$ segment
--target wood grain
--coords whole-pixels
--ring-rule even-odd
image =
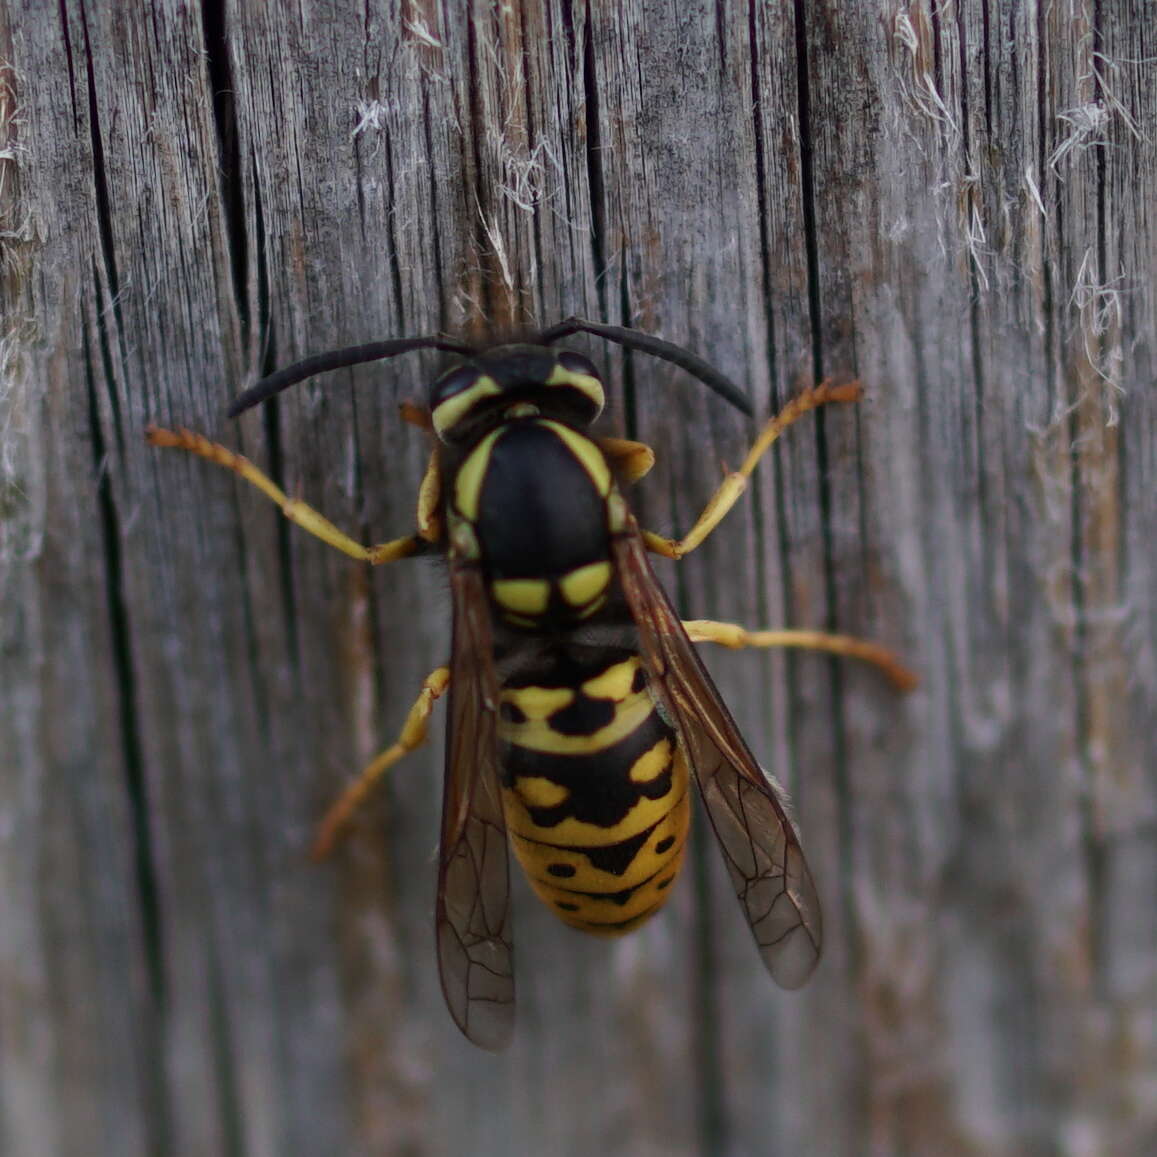
[[[0,1151],[13,1157],[495,1153],[1132,1155],[1157,1149],[1157,731],[1157,399],[1157,44],[1144,0],[881,5],[403,1],[362,6],[1,2],[0,42]],[[520,886],[516,898],[520,1012],[514,1047],[496,1059],[469,1048],[442,1009],[431,939],[441,741],[401,765],[335,862],[319,869],[305,859],[312,826],[344,779],[394,735],[426,672],[446,659],[449,620],[443,572],[421,559],[369,572],[294,529],[223,470],[143,443],[147,422],[191,426],[247,454],[354,536],[378,542],[408,529],[427,447],[396,415],[438,364],[427,355],[327,375],[230,424],[224,406],[252,376],[330,347],[441,329],[477,338],[577,314],[641,328],[699,351],[746,388],[760,416],[823,375],[859,377],[869,397],[793,428],[726,524],[692,557],[661,572],[686,615],[837,629],[886,641],[921,671],[922,689],[901,701],[871,670],[807,655],[706,655],[754,750],[791,789],[825,910],[826,956],[807,990],[783,994],[767,981],[706,830],[667,913],[633,937],[607,944],[567,931]],[[652,443],[660,461],[636,493],[642,520],[661,531],[686,531],[725,465],[738,463],[755,428],[670,366],[576,339],[607,368],[613,397],[605,430]]]

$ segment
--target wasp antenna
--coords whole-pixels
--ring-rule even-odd
[[[341,349],[310,357],[261,379],[237,397],[227,411],[228,417],[233,418],[295,384],[320,373],[377,360],[382,360],[419,349],[434,349],[466,355],[476,352],[471,347],[436,335],[371,343]]]
[[[579,332],[585,332],[617,343],[627,348],[651,355],[670,362],[687,371],[746,415],[753,416],[752,404],[733,382],[705,361],[686,349],[636,330],[594,322],[576,317],[571,317],[540,333],[537,340],[543,344],[548,344]]]

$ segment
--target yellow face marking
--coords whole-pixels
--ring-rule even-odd
[[[493,379],[486,375],[480,375],[472,385],[442,402],[434,408],[431,417],[436,433],[441,437],[482,400],[501,394],[501,388]]]
[[[494,444],[501,432],[501,428],[490,433],[474,448],[458,471],[455,483],[455,503],[458,509],[469,521],[477,520],[481,487]]]
[[[567,688],[547,688],[536,686],[508,688],[501,693],[501,702],[513,704],[526,718],[528,723],[516,724],[501,720],[499,729],[505,739],[512,730],[520,735],[518,741],[522,746],[522,729],[535,724],[540,725],[554,713],[572,703],[575,697],[574,690]]]
[[[631,698],[628,702],[617,704],[614,718],[610,723],[588,735],[567,735],[553,729],[548,722],[549,715],[573,700],[573,692],[564,689],[520,688],[516,695],[509,691],[503,693],[503,699],[511,701],[527,715],[527,721],[517,723],[501,718],[499,722],[499,733],[503,740],[530,750],[556,754],[594,754],[622,740],[644,723],[654,708],[650,698],[645,693]]]
[[[589,475],[599,494],[604,497],[609,493],[611,485],[611,474],[607,461],[595,443],[568,427],[556,422],[543,420],[541,424],[551,429],[568,447]]]
[[[632,782],[639,783],[646,783],[652,781],[665,772],[671,762],[671,745],[668,739],[664,738],[657,743],[635,761],[630,770],[629,777]]]
[[[491,587],[494,598],[505,608],[525,616],[541,615],[547,609],[550,593],[550,582],[545,579],[497,579],[492,582]]]
[[[514,790],[522,802],[529,808],[553,808],[564,802],[570,794],[568,789],[546,778],[545,777],[517,777]]]
[[[597,676],[584,682],[580,687],[589,698],[610,699],[616,702],[622,702],[631,696],[635,675],[641,665],[638,657],[632,656],[622,662],[611,666]],[[643,692],[636,693],[636,697],[649,704],[650,700]]]
[[[561,578],[559,584],[563,596],[567,603],[574,607],[584,606],[603,593],[609,583],[611,574],[611,563],[603,561],[576,568]]]
[[[569,386],[578,390],[584,394],[594,402],[600,413],[605,403],[605,394],[602,384],[599,379],[590,375],[578,373],[569,370],[557,363],[551,374],[546,380],[545,384],[549,386]]]

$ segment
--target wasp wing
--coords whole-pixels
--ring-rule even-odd
[[[436,911],[437,947],[442,988],[450,1012],[462,1032],[479,1047],[498,1051],[510,1041],[514,1018],[514,992],[507,842],[498,775],[496,723],[498,688],[493,659],[489,607],[481,575],[473,566],[451,563],[453,630],[449,712]]]
[[[634,518],[628,518],[628,530],[613,539],[617,572],[639,634],[642,655],[652,677],[653,688],[679,734],[743,909],[767,968],[779,985],[792,989],[805,983],[820,957],[822,938],[820,904],[782,788],[764,774],[740,733],[653,572]]]

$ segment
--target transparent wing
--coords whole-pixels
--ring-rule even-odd
[[[653,686],[678,731],[741,904],[767,968],[779,985],[792,989],[805,983],[819,959],[822,942],[821,908],[782,789],[763,772],[742,737],[653,572],[633,518],[629,533],[616,537],[614,549],[619,577],[639,633],[642,655],[653,680]]]
[[[510,1041],[514,1018],[514,991],[507,844],[497,765],[496,716],[499,692],[493,665],[489,611],[482,579],[475,568],[452,564],[453,634],[449,713],[436,912],[437,947],[442,988],[449,1010],[462,1032],[473,1042],[486,1050],[500,1050]]]

